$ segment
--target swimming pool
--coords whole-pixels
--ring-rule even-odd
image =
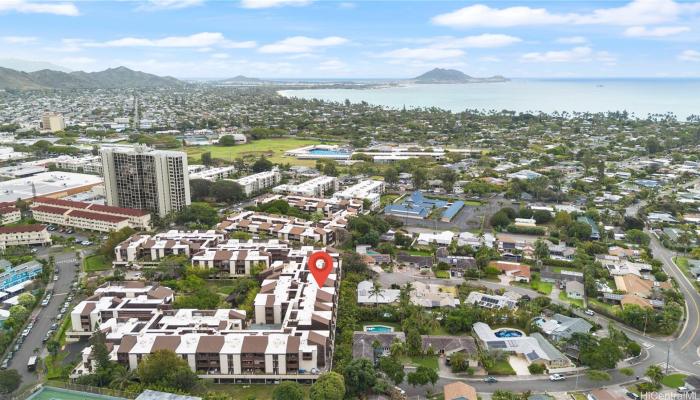
[[[349,157],[350,153],[345,151],[339,150],[323,149],[317,148],[312,149],[308,150],[308,153],[312,155],[323,156],[330,156]]]
[[[522,337],[523,333],[517,330],[511,329],[500,329],[496,331],[495,330],[494,335],[499,338],[505,338]]]
[[[27,400],[82,400],[86,399],[91,400],[125,400],[125,399],[116,397],[101,395],[58,388],[48,387],[42,387],[41,389],[30,396]]]
[[[389,333],[395,331],[392,327],[380,325],[369,325],[364,327],[365,332],[378,333]]]

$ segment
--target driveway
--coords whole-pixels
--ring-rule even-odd
[[[531,375],[528,369],[528,362],[520,357],[511,354],[508,358],[509,363],[515,372],[517,376],[527,376]]]

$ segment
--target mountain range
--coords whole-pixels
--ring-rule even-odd
[[[434,69],[423,74],[411,80],[415,83],[432,84],[445,84],[468,83],[507,82],[509,79],[499,75],[481,78],[473,77],[455,69],[450,69],[434,68]]]
[[[70,89],[93,88],[128,88],[151,87],[169,87],[185,85],[183,82],[172,77],[164,77],[133,70],[122,66],[96,72],[89,72],[77,71],[69,73],[47,69],[27,73],[7,68],[0,67],[0,89],[30,90],[39,89]]]
[[[71,72],[71,70],[65,67],[51,63],[52,62],[30,60],[11,58],[0,58],[0,67],[25,72],[32,72],[46,69],[63,72]]]

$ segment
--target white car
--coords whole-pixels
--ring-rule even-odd
[[[564,375],[558,374],[553,374],[549,376],[550,381],[561,381],[566,379]]]
[[[595,314],[595,312],[589,309],[587,309],[583,312],[587,315],[590,316],[594,316]]]

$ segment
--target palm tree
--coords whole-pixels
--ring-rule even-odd
[[[663,379],[663,372],[660,366],[656,365],[650,365],[647,369],[645,373],[645,376],[649,377],[655,387],[660,387],[662,379]]]
[[[116,389],[123,390],[130,385],[136,376],[134,371],[130,370],[120,365],[114,368],[111,373],[112,379],[110,385],[111,386]]]
[[[382,292],[382,287],[380,283],[376,280],[374,280],[372,286],[369,291],[370,298],[373,297],[375,298],[375,307],[379,306],[378,305],[378,296],[384,297],[384,296]]]

